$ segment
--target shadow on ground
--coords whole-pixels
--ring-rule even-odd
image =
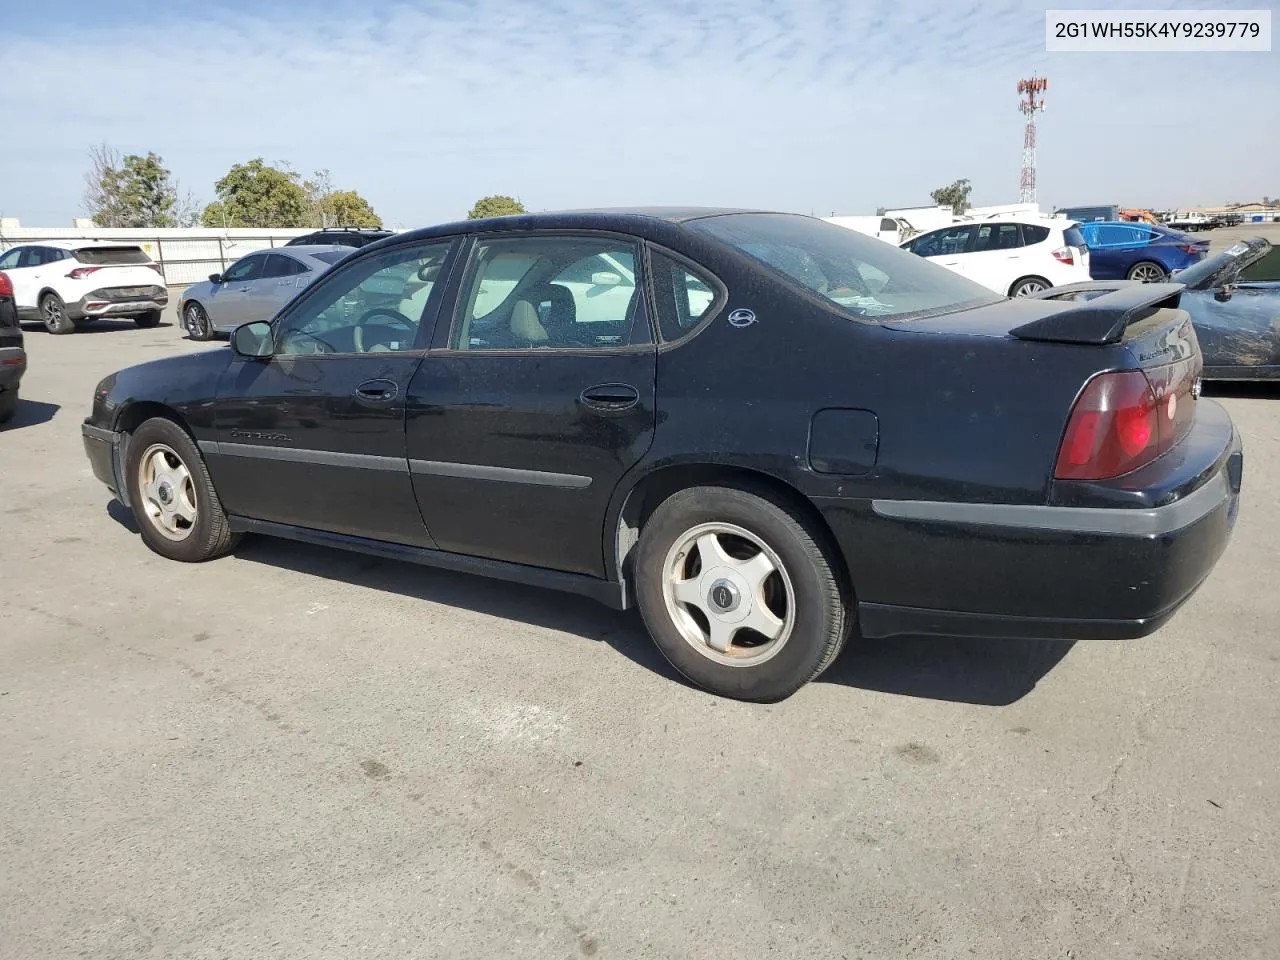
[[[46,423],[52,420],[59,409],[60,405],[26,399],[20,395],[16,411],[11,419],[0,428],[7,431]]]
[[[684,682],[650,641],[637,612],[616,612],[587,599],[522,585],[265,537],[247,535],[234,553],[239,559],[526,623],[606,643],[633,662],[672,681]],[[882,640],[852,639],[841,658],[817,681],[906,696],[992,706],[1009,705],[1024,696],[1070,651],[1074,641],[1011,641],[946,638],[894,638]],[[113,500],[108,506],[110,516],[135,534],[138,530],[131,512]]]
[[[173,327],[174,323],[164,319],[154,327],[146,328],[139,327],[131,320],[121,320],[105,319],[86,323],[76,328],[72,335],[135,331],[144,332]],[[42,323],[35,321],[23,321],[21,325],[26,333],[53,335],[47,333]]]

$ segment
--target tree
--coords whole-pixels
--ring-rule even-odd
[[[941,206],[950,205],[954,214],[963,214],[969,206],[969,198],[971,190],[971,185],[969,179],[959,179],[951,184],[932,191],[931,196],[935,204]]]
[[[483,218],[526,213],[526,208],[520,200],[504,195],[491,195],[478,200],[467,215],[467,219],[479,219]]]
[[[85,208],[99,227],[171,227],[179,224],[178,187],[159,156],[150,151],[146,155],[130,154],[122,158],[118,151],[106,144],[100,144],[90,148],[90,169],[86,174]]]
[[[334,187],[328,170],[317,170],[312,178],[302,183],[307,196],[309,225],[320,227],[342,226],[382,228],[383,223],[369,203],[354,190],[339,191]]]
[[[215,189],[218,199],[205,208],[202,219],[205,226],[224,227],[292,227],[305,226],[308,212],[307,196],[296,172],[282,170],[266,164],[260,156],[242,164],[233,165],[226,175],[216,182]]]

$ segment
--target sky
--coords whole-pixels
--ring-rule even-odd
[[[872,213],[878,208],[928,204],[930,190],[961,177],[970,179],[976,204],[1017,202],[1023,130],[1015,84],[1035,72],[1049,77],[1048,106],[1039,123],[1038,178],[1041,207],[1102,203],[1162,207],[1244,202],[1280,195],[1280,53],[1046,54],[1044,10],[1103,7],[1099,2],[971,3],[966,0],[654,0],[618,4],[587,0],[112,0],[62,0],[50,3],[3,3],[0,63],[5,149],[0,152],[0,214],[31,226],[63,226],[84,213],[81,202],[90,144],[105,142],[125,153],[154,151],[200,202],[214,199],[213,183],[233,164],[259,156],[304,172],[328,168],[337,188],[359,190],[391,226],[410,227],[461,218],[479,196],[516,195],[531,209],[660,204],[746,206],[826,215]],[[1158,4],[1160,8],[1263,9],[1267,0]]]

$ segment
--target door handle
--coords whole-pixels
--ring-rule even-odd
[[[580,395],[581,402],[586,406],[596,411],[613,413],[626,411],[637,405],[640,399],[639,391],[635,387],[625,384],[610,383],[597,385],[586,389]]]
[[[386,406],[393,402],[398,395],[399,390],[398,386],[394,381],[383,379],[374,379],[363,382],[356,387],[352,395],[356,402],[368,406]]]

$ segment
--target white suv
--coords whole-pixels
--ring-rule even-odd
[[[1076,222],[1064,219],[1003,218],[991,221],[957,223],[918,236],[902,244],[901,248],[930,259],[1000,294],[1014,297],[1031,295],[1055,286],[1090,280],[1089,251]]]
[[[169,297],[160,267],[137,245],[84,240],[80,241],[53,241],[12,247],[0,255],[0,270],[10,278],[19,319],[40,320],[50,332],[60,334],[73,332],[78,325],[99,318],[132,318],[139,327],[156,327]]]

